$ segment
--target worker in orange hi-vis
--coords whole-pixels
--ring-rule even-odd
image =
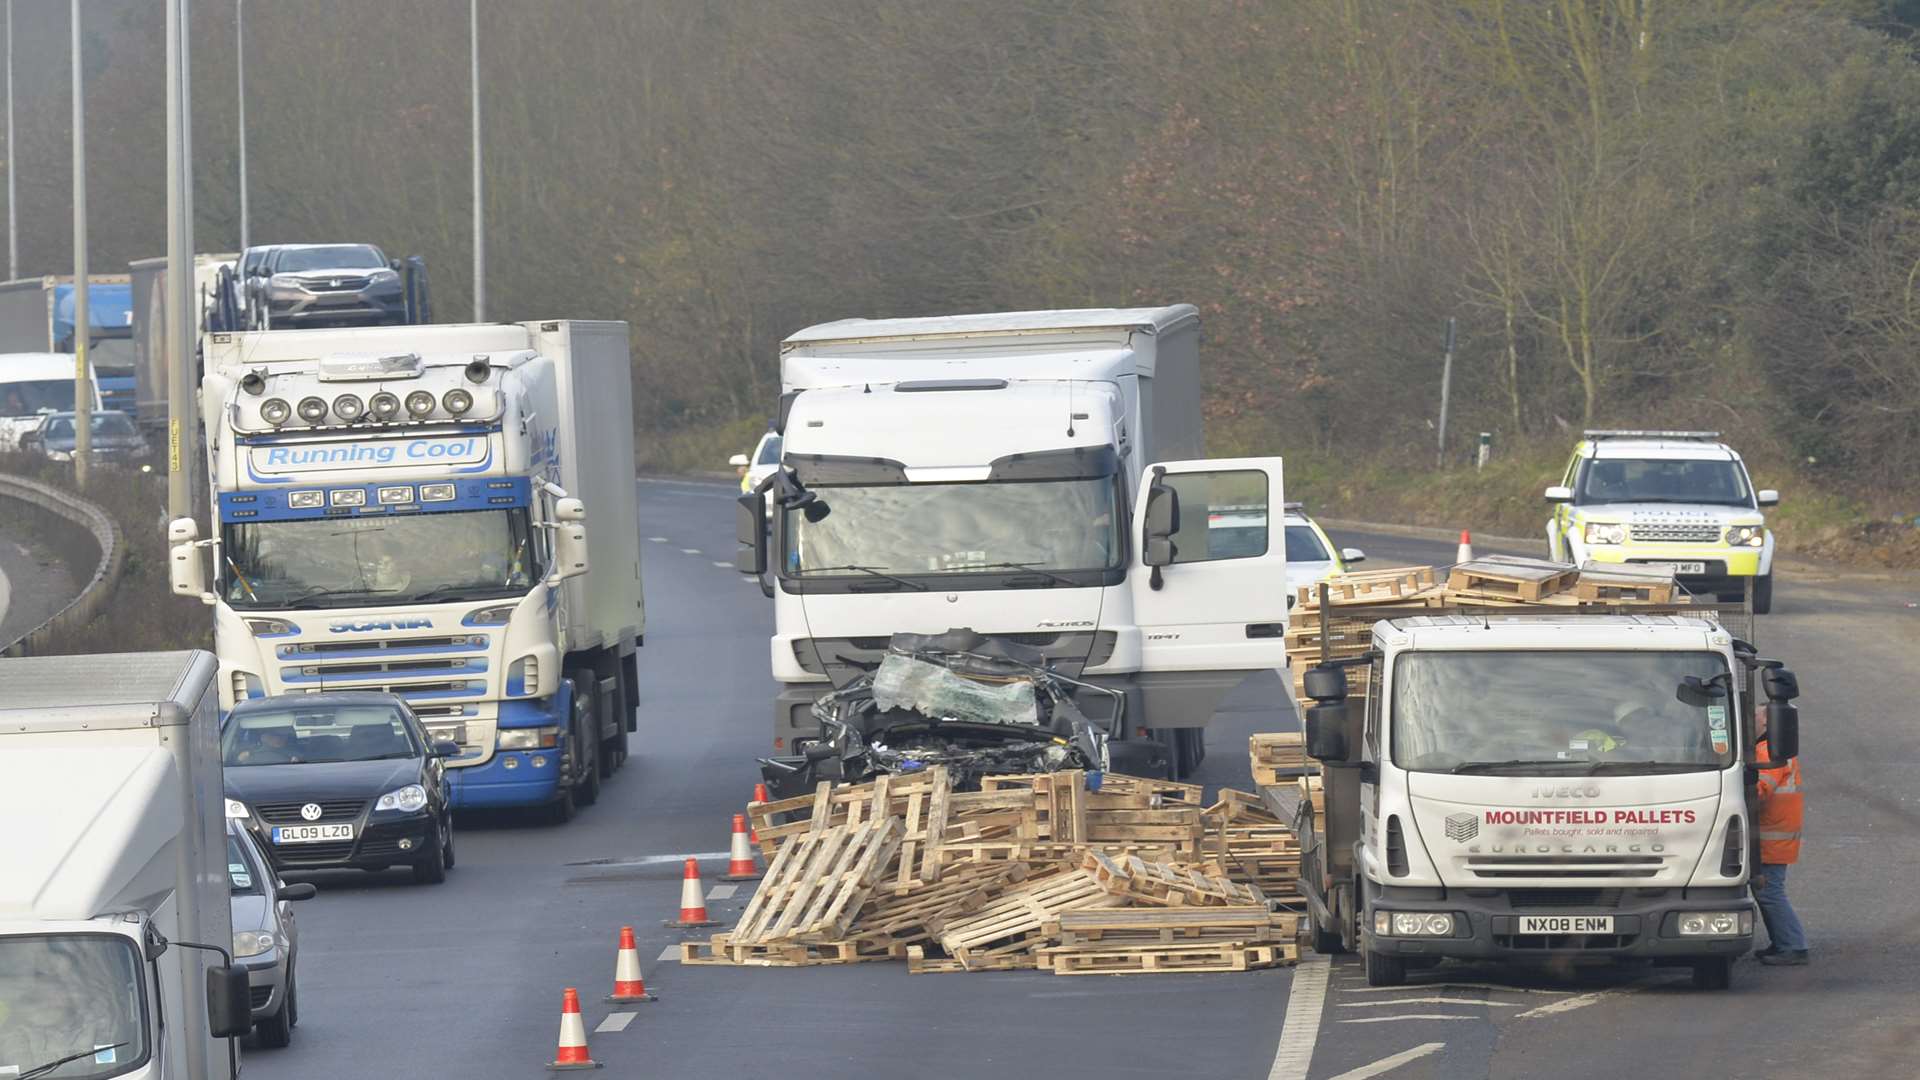
[[[1786,895],[1787,868],[1798,860],[1803,823],[1803,793],[1799,762],[1795,758],[1758,774],[1757,790],[1761,865],[1753,880],[1753,890],[1771,943],[1755,955],[1764,966],[1803,966],[1809,963],[1808,944],[1801,924]],[[1766,716],[1764,707],[1756,712],[1756,757],[1762,761],[1770,760],[1766,734]]]

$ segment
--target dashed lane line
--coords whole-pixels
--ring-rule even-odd
[[[717,568],[727,569],[729,570],[734,569],[734,564],[730,562],[720,561],[712,561],[712,565]]]
[[[1446,1021],[1453,1020],[1470,1021],[1483,1020],[1483,1017],[1457,1014],[1401,1014],[1403,1015],[1364,1017],[1339,1020],[1338,1023],[1347,1024],[1361,1024],[1388,1023],[1406,1021]]]
[[[737,891],[737,886],[733,884],[719,884],[710,888],[705,899],[712,901],[731,899]]]
[[[587,867],[613,869],[632,868],[675,863],[681,863],[690,858],[702,862],[730,859],[731,855],[728,851],[672,854],[641,856],[628,859],[599,859],[567,863],[572,867]]]
[[[701,555],[702,553],[700,549],[693,549],[683,548],[680,549],[681,553],[688,555]]]
[[[669,542],[668,538],[663,536],[650,536],[646,538],[651,542],[660,543],[665,543]]]
[[[617,1012],[610,1014],[594,1029],[595,1033],[616,1033],[624,1031],[637,1014],[632,1012]]]
[[[679,945],[670,945],[665,947],[656,959],[656,963],[678,962],[681,954]]]
[[[1323,956],[1299,964],[1295,969],[1282,1028],[1268,1080],[1306,1080],[1316,1043],[1325,1000],[1330,964]]]
[[[1534,1008],[1515,1015],[1517,1020],[1555,1015],[1597,1004],[1610,997],[1616,997],[1658,987],[1674,985],[1680,980],[1667,979],[1617,987],[1581,994]]]
[[[1429,1042],[1336,1075],[1332,1080],[1367,1080],[1434,1053],[1443,1048],[1446,1044],[1438,1042]]]

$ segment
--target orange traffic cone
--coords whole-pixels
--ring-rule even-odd
[[[548,1064],[549,1071],[568,1071],[600,1068],[601,1064],[591,1059],[589,1054],[584,1023],[582,1019],[578,994],[575,988],[569,987],[564,990],[560,1029],[555,1059]]]
[[[635,1003],[656,1001],[656,997],[648,992],[644,984],[634,932],[632,926],[623,926],[619,935],[613,991],[605,1000],[610,1003]]]
[[[690,857],[685,860],[680,914],[678,919],[667,921],[665,925],[678,928],[694,928],[720,925],[717,921],[709,918],[696,859]]]
[[[766,785],[762,783],[755,783],[753,798],[749,805],[765,803],[770,801]],[[751,844],[758,845],[760,841],[757,834],[757,827],[750,827],[749,836]]]
[[[1473,560],[1474,556],[1471,544],[1470,531],[1463,529],[1461,534],[1456,556],[1456,563],[1465,563]]]
[[[733,814],[730,859],[726,873],[721,875],[722,880],[731,881],[757,880],[762,877],[749,842],[744,815]]]

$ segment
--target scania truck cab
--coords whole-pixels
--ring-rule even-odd
[[[223,708],[245,698],[334,690],[382,690],[404,698],[435,738],[462,747],[448,763],[456,808],[546,806],[562,820],[598,795],[601,780],[624,758],[637,700],[635,653],[644,626],[635,504],[627,331],[624,323],[543,323],[266,331],[209,335],[202,399],[216,516],[213,533],[203,540],[191,518],[174,522],[174,587],[213,606]],[[212,551],[210,579],[197,553]]]
[[[1323,951],[1359,950],[1371,985],[1398,985],[1409,969],[1447,959],[1526,961],[1631,958],[1691,967],[1696,986],[1725,988],[1734,958],[1753,948],[1755,906],[1747,890],[1757,848],[1749,792],[1757,768],[1749,672],[1763,684],[1774,760],[1798,754],[1797,683],[1779,663],[1761,659],[1710,615],[1440,613],[1378,622],[1369,652],[1351,662],[1365,673],[1363,701],[1349,701],[1348,671],[1328,663],[1306,672],[1305,744],[1324,767],[1324,814],[1303,803],[1296,821],[1306,854],[1303,875],[1315,945]]]
[[[1287,604],[1283,477],[1278,457],[1204,460],[1201,433],[1198,313],[1190,304],[1158,308],[1024,312],[915,319],[845,320],[799,331],[782,344],[781,466],[740,500],[741,570],[758,575],[775,606],[770,662],[781,689],[774,708],[774,746],[796,754],[819,732],[810,705],[878,663],[894,633],[936,634],[962,628],[1041,651],[1055,670],[1124,692],[1123,718],[1105,701],[1085,701],[1091,719],[1112,724],[1120,741],[1159,745],[1151,764],[1179,776],[1200,764],[1205,727],[1221,697],[1253,672],[1282,667]],[[770,491],[776,508],[766,529],[761,500]],[[1230,512],[1239,528],[1212,528],[1216,515]]]

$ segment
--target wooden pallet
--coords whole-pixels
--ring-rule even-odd
[[[1104,889],[1137,905],[1182,906],[1224,906],[1265,904],[1265,898],[1256,888],[1173,864],[1149,863],[1134,857],[1111,858],[1097,852],[1088,852],[1082,866]]]
[[[823,828],[788,838],[778,850],[730,938],[741,945],[845,940],[854,918],[878,884],[901,842],[902,827],[898,818],[889,817],[877,821]]]
[[[1238,972],[1298,962],[1298,946],[1288,943],[1250,945],[1235,942],[1167,946],[1159,945],[1110,948],[1058,947],[1039,950],[1037,954],[1040,965],[1058,975],[1071,975],[1206,972]]]
[[[1446,589],[1456,596],[1469,593],[1476,599],[1494,602],[1536,602],[1570,588],[1580,575],[1578,569],[1570,565],[1545,560],[1490,556],[1454,565],[1450,572]]]
[[[1297,937],[1297,916],[1273,913],[1263,904],[1223,907],[1197,908],[1125,908],[1062,912],[1046,929],[1063,946],[1098,944],[1117,946],[1188,944],[1201,941],[1290,942]]]
[[[749,804],[748,812],[764,858],[770,861],[785,838],[820,829],[896,817],[903,821],[903,843],[910,838],[916,858],[905,866],[918,873],[939,865],[935,850],[945,831],[952,786],[945,766],[937,766],[904,776],[882,776],[869,783],[837,786],[823,780],[811,795]]]
[[[1329,579],[1325,582],[1328,606],[1375,605],[1426,599],[1437,590],[1434,568],[1430,567],[1410,567],[1375,571],[1351,572]],[[1322,593],[1321,582],[1296,588],[1295,610],[1314,609],[1320,605]]]
[[[938,955],[928,955],[926,948],[917,945],[907,948],[906,957],[909,974],[954,973],[976,971],[1033,970],[1038,966],[1038,960],[1032,952],[1022,952],[975,960],[975,966],[968,966],[960,960]]]
[[[1676,584],[1675,576],[1669,568],[1641,566],[1586,563],[1582,567],[1573,591],[1578,599],[1593,602],[1610,602],[1673,603]]]
[[[863,955],[853,941],[748,945],[734,943],[729,934],[715,934],[709,941],[682,941],[680,963],[692,965],[795,967],[846,964],[886,958],[882,956]]]
[[[1048,920],[1067,910],[1121,906],[1126,900],[1109,892],[1090,874],[1075,867],[1020,883],[978,911],[954,918],[934,920],[931,928],[943,950],[970,970],[979,970],[1013,954],[1029,952],[1045,937],[1044,926]]]

